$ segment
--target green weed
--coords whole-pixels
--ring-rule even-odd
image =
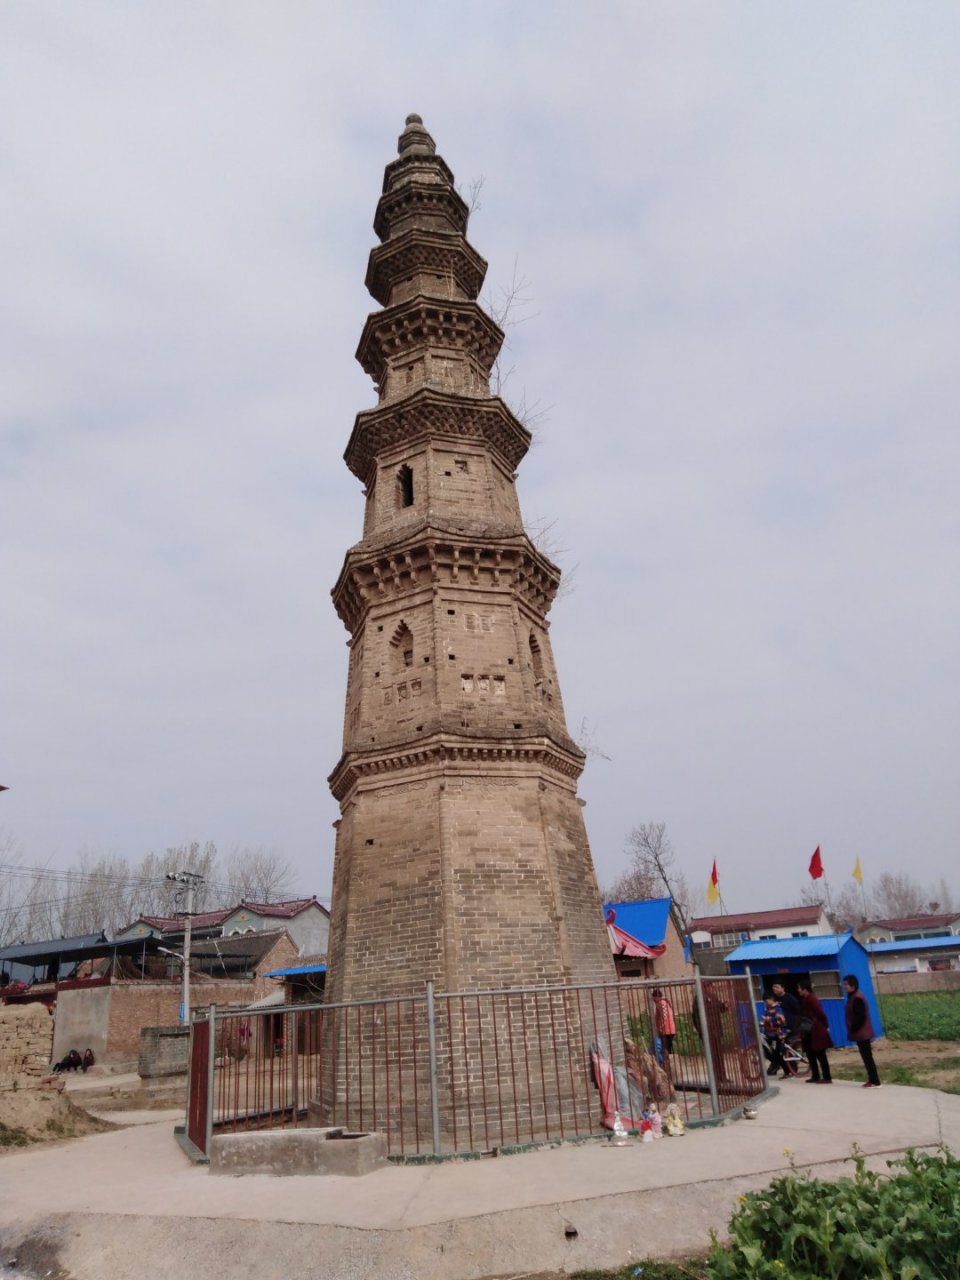
[[[862,1154],[854,1151],[855,1176],[827,1183],[793,1172],[774,1180],[768,1189],[744,1196],[730,1223],[731,1243],[723,1246],[716,1239],[705,1269],[708,1280],[893,1280],[954,1280],[960,1272],[960,1162],[945,1152],[938,1155],[909,1153],[900,1161],[891,1163],[892,1177],[867,1171]]]

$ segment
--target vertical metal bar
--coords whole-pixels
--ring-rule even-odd
[[[507,1022],[510,1056],[511,1088],[512,1092],[515,1128],[515,1141],[518,1145],[520,1141],[519,1102],[517,1088],[516,1059],[513,1034],[514,1022],[511,1012],[509,994],[506,998],[507,1016]]]
[[[702,1041],[707,1069],[708,1081],[712,1107],[714,1116],[720,1116],[720,1107],[710,1033],[710,1027],[708,1023],[701,976],[699,968],[694,969],[695,995],[702,1034]]]
[[[477,1032],[478,1036],[481,1081],[481,1097],[483,1112],[484,1141],[486,1150],[490,1149],[486,1086],[483,1023],[481,1012],[480,996],[476,995],[476,1002]]]
[[[213,1129],[214,1093],[215,1083],[215,1049],[216,1005],[210,1004],[208,1011],[209,1035],[207,1070],[207,1094],[208,1102],[206,1122],[205,1153],[209,1157],[211,1152]]]
[[[300,1118],[299,1039],[298,1015],[295,1009],[289,1015],[291,1023],[291,1081],[292,1103],[292,1127],[298,1127]]]
[[[554,1081],[556,1088],[556,1101],[560,1136],[564,1139],[565,1133],[563,1115],[563,1104],[560,1077],[559,1060],[554,1009],[554,993],[551,991],[546,994],[547,1007],[549,1015],[552,1053],[553,1057]],[[544,1101],[546,1111],[546,1095]]]
[[[530,1075],[529,1044],[527,1031],[525,995],[520,994],[520,1004],[522,1028],[522,1040],[527,1091],[526,1095],[530,1122],[530,1141],[534,1139],[532,1084]]]
[[[753,978],[749,966],[745,966],[745,973],[747,981],[747,996],[752,1015],[755,1037],[755,1045],[758,1055],[759,1066],[761,1073],[761,1084],[763,1084],[762,1074],[764,1070],[763,1056],[760,1047],[760,1024],[754,995]]]
[[[499,1141],[497,1145],[502,1145],[505,1139],[503,1105],[502,1078],[499,1050],[499,1036],[496,1011],[496,996],[494,993],[491,997],[491,1023],[493,1030],[493,1043],[495,1062],[495,1076],[497,1092],[497,1109]]]
[[[427,1018],[432,1127],[433,1153],[438,1156],[441,1150],[436,1037],[435,1006],[434,1001],[434,984],[429,980],[426,985],[426,1014]]]
[[[470,1080],[469,1057],[467,1038],[467,1011],[464,997],[460,995],[459,1000],[459,1006],[463,1046],[463,1065],[466,1100],[469,1150],[474,1150],[473,1125],[473,1100]]]
[[[411,1024],[411,1045],[414,1099],[414,1139],[416,1154],[420,1153],[420,1123],[419,1100],[419,1056],[417,1046],[417,1028],[418,1002],[412,1000],[408,1006],[410,1010]]]

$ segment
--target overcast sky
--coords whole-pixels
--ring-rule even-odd
[[[727,907],[753,910],[798,900],[817,843],[832,886],[843,887],[859,855],[867,881],[886,869],[957,884],[960,514],[960,6],[949,3],[530,3],[398,3],[5,0],[0,10],[0,658],[0,825],[25,859],[69,867],[81,849],[141,854],[192,840],[276,848],[296,866],[300,892],[330,894],[335,808],[325,781],[340,754],[348,638],[328,598],[347,547],[361,536],[362,492],[341,459],[356,413],[375,404],[374,388],[352,357],[371,301],[363,286],[375,204],[407,112],[419,111],[460,184],[485,179],[469,239],[487,259],[494,293],[519,269],[535,295],[529,320],[511,333],[512,396],[550,407],[518,482],[527,520],[552,519],[576,588],[554,608],[552,636],[570,728],[597,745],[580,787],[600,882],[622,869],[625,834],[638,822],[664,820],[690,881],[704,888],[715,857]]]

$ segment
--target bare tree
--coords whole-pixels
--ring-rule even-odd
[[[640,899],[660,896],[665,892],[672,900],[680,920],[683,931],[687,932],[687,919],[693,907],[692,897],[685,875],[678,865],[664,822],[648,822],[633,828],[627,837],[626,849],[630,862],[630,869],[617,879],[604,896],[608,898],[629,898]]]
[[[278,851],[259,847],[239,847],[231,850],[226,854],[222,876],[229,889],[229,897],[235,900],[245,900],[262,903],[282,900],[290,895],[293,879],[293,870],[290,864]]]
[[[955,896],[944,878],[926,888],[907,873],[884,872],[862,888],[852,883],[845,883],[838,891],[834,890],[827,895],[828,911],[833,925],[838,930],[857,927],[870,920],[889,919],[953,912]],[[824,890],[819,883],[803,887],[800,896],[801,903],[821,905],[824,901]]]

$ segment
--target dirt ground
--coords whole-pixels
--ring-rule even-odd
[[[91,1116],[76,1106],[55,1085],[48,1088],[12,1090],[3,1092],[0,1108],[0,1155],[37,1142],[60,1140],[106,1130],[114,1127]]]

